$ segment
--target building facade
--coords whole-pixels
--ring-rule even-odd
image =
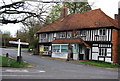
[[[58,19],[54,22],[41,28],[37,33],[39,37],[39,54],[47,55],[51,54],[51,57],[53,57],[67,59],[68,57],[68,53],[70,53],[70,58],[74,59],[75,60],[96,60],[108,62],[113,63],[117,63],[117,51],[118,37],[119,33],[118,32],[119,28],[118,25],[118,21],[115,19],[113,19],[108,16],[100,9],[95,9],[97,10],[93,10],[79,14],[73,14],[67,15]]]

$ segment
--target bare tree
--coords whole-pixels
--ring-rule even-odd
[[[0,6],[0,23],[5,24],[12,23],[16,24],[14,23],[24,22],[28,19],[32,17],[38,18],[40,22],[44,22],[44,18],[41,16],[45,16],[45,12],[46,14],[48,9],[43,8],[46,6],[44,5],[39,2],[37,6],[29,4],[33,2],[28,1],[24,2],[26,1],[12,2],[10,3],[12,4],[7,4],[6,6],[6,2],[3,0],[2,1],[3,4],[4,2],[4,5]],[[37,3],[32,3],[35,4]]]

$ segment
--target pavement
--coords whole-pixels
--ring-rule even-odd
[[[22,49],[22,54],[23,60],[27,61],[27,62],[32,64],[36,67],[30,68],[14,68],[6,67],[2,68],[2,75],[1,75],[3,79],[118,79],[118,71],[117,67],[116,69],[112,68],[101,68],[87,65],[76,62],[70,61],[71,62],[67,62],[62,60],[56,60],[43,57],[38,56],[34,56],[29,53],[28,54],[26,49]],[[12,49],[4,48],[0,48],[1,49],[3,54],[10,53],[8,54],[14,58],[18,57],[17,56],[17,49]]]

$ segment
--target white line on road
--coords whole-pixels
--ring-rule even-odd
[[[38,72],[42,72],[42,73],[47,71],[40,71]]]
[[[47,72],[43,70],[39,70],[32,72],[31,72],[27,70],[6,70],[1,72],[18,72],[23,73],[21,72],[26,73],[42,73]]]
[[[0,75],[1,76],[34,76],[32,75]]]
[[[6,70],[6,72],[30,72],[27,70]]]

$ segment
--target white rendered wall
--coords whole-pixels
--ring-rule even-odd
[[[68,53],[52,53],[52,57],[58,58],[67,59]]]
[[[98,60],[99,52],[99,51],[98,47],[92,47],[92,60]]]
[[[112,63],[111,58],[105,58],[105,62],[109,62]]]
[[[79,59],[78,54],[79,53],[74,53],[73,56],[73,60],[78,60]]]

